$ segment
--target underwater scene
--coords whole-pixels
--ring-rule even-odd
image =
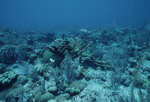
[[[150,102],[150,0],[0,0],[0,102]]]

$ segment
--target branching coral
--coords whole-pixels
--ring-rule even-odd
[[[85,65],[90,65],[90,64],[94,65],[98,67],[101,67],[103,69],[107,69],[108,70],[112,69],[112,68],[109,62],[104,60],[98,59],[91,53],[87,54],[89,53],[83,53],[81,59],[80,57],[81,62],[87,64]]]
[[[99,66],[103,68],[107,68],[110,69],[110,65],[107,63],[109,62],[98,60],[97,59],[93,57],[93,53],[87,54],[83,53],[93,42],[91,41],[87,43],[82,46],[81,40],[78,38],[70,38],[66,39],[57,39],[53,42],[52,43],[50,47],[46,47],[48,51],[52,52],[54,55],[58,56],[57,60],[59,59],[58,63],[59,61],[59,63],[62,62],[62,61],[68,53],[70,55],[72,59],[74,59],[80,56],[81,56],[80,61],[85,62],[89,62],[97,66]]]
[[[53,42],[52,43],[50,47],[46,47],[47,49],[48,50],[54,54],[60,57],[61,57],[61,62],[65,57],[65,55],[69,53],[73,59],[76,58],[84,52],[87,48],[88,47],[92,44],[92,41],[82,46],[81,45],[81,40],[78,38],[72,39],[74,38],[70,38],[66,39],[57,39]]]

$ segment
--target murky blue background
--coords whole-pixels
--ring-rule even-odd
[[[0,0],[0,26],[6,25],[4,26],[6,26],[15,28],[19,30],[35,29],[44,30],[48,30],[54,28],[54,29],[61,28],[74,27],[87,26],[91,25],[92,26],[101,26],[109,24],[115,23],[119,26],[136,25],[138,25],[144,23],[149,23],[150,21],[150,0]]]

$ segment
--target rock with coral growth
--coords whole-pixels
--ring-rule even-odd
[[[40,98],[39,102],[47,102],[49,100],[54,98],[54,95],[50,93],[46,92],[48,93],[43,94]]]
[[[17,76],[14,72],[8,71],[10,72],[5,72],[4,74],[0,74],[0,85],[1,89],[2,87],[6,87],[10,85],[14,82],[17,77]]]
[[[3,46],[0,50],[0,63],[6,64],[10,64],[14,63],[17,59],[18,54],[17,54],[15,50],[16,50],[16,46],[12,45],[7,45]]]

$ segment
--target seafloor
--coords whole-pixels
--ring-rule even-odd
[[[104,27],[96,28],[88,27],[82,28],[78,30],[70,30],[54,32],[47,32],[29,31],[21,33],[11,28],[4,27],[0,27],[0,102],[150,102],[150,25],[144,23],[144,25],[133,27],[130,26],[121,28],[113,27]]]

